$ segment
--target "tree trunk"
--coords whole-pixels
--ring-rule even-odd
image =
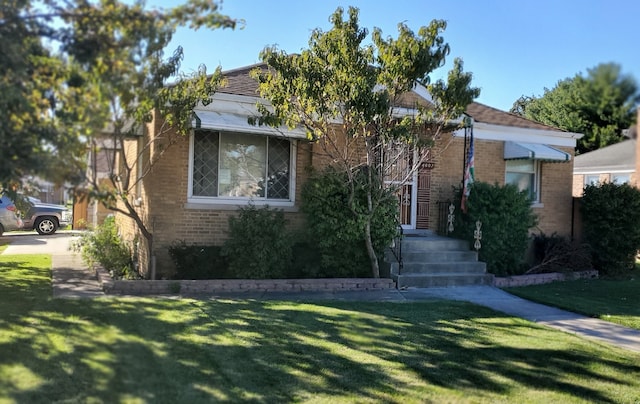
[[[378,259],[377,255],[373,247],[371,236],[371,218],[369,217],[365,225],[365,242],[368,255],[370,262],[373,278],[380,278],[380,273]]]
[[[133,205],[126,198],[122,200],[124,204],[127,209],[127,211],[123,213],[130,218],[135,222],[140,232],[146,241],[147,245],[146,251],[147,261],[147,270],[146,277],[154,281],[156,276],[155,271],[155,264],[153,260],[153,233],[151,233],[138,213]]]

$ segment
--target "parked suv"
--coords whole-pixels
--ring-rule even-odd
[[[9,197],[5,195],[0,195],[0,236],[6,231],[18,230],[23,228],[23,222],[17,214],[17,210],[15,205]]]
[[[54,234],[59,227],[64,227],[71,223],[72,215],[71,211],[64,206],[60,205],[42,203],[39,199],[31,197],[23,197],[18,209],[12,199],[7,194],[2,194],[0,200],[0,235],[5,231],[22,230],[36,230],[39,234],[44,235]]]
[[[71,211],[64,206],[60,205],[42,203],[40,200],[32,197],[27,197],[30,207],[24,215],[23,222],[24,220],[23,228],[26,230],[35,230],[42,235],[47,235],[55,233],[59,227],[64,227],[71,223],[72,215]]]

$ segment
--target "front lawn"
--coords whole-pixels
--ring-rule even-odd
[[[613,280],[609,279],[580,280],[567,282],[556,282],[548,284],[504,289],[508,292],[533,301],[558,307],[567,310],[602,319],[640,330],[640,270],[636,270],[624,279]]]
[[[309,302],[127,298],[105,298],[90,300],[51,300],[50,260],[42,256],[0,256],[0,402],[98,402],[167,403],[232,402],[388,402],[395,403],[450,402],[634,402],[640,401],[640,355],[562,333],[468,303],[441,301],[419,303],[341,302]]]

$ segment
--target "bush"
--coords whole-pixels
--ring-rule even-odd
[[[233,277],[253,279],[276,278],[282,277],[291,264],[292,254],[292,241],[289,233],[286,228],[286,223],[282,210],[271,209],[267,206],[258,210],[253,204],[247,207],[241,208],[237,217],[229,217],[229,238],[224,244],[222,252],[228,259],[229,265],[229,270]]]
[[[183,241],[174,243],[169,249],[169,253],[176,267],[176,273],[170,278],[175,280],[188,279],[226,279],[240,277],[230,272],[228,258],[222,254],[222,246],[210,246],[188,245]],[[329,276],[323,272],[320,264],[321,258],[319,251],[313,244],[307,241],[298,241],[292,245],[292,262],[284,271],[283,278],[321,278]]]
[[[371,277],[372,273],[364,239],[365,220],[353,214],[349,206],[349,195],[347,175],[332,168],[329,168],[320,173],[313,173],[302,189],[302,209],[306,216],[311,243],[316,247],[321,257],[319,274],[328,277]],[[395,236],[397,231],[397,214],[398,204],[396,196],[388,190],[384,193],[381,204],[375,212],[371,224],[371,234],[374,249],[379,258]],[[366,212],[366,186],[360,185],[356,187],[355,208],[357,212]],[[365,169],[360,169],[356,174],[356,182],[362,184],[366,181],[357,181],[367,174]]]
[[[124,241],[120,238],[114,216],[108,216],[104,221],[102,225],[97,226],[93,231],[85,233],[73,244],[73,249],[80,252],[84,261],[90,266],[100,265],[109,272],[114,279],[132,279],[139,278],[139,274],[134,269],[131,250]]]
[[[292,249],[292,262],[286,274],[286,278],[325,278],[330,276],[324,272],[321,263],[322,257],[320,252],[316,245],[312,242],[303,240],[293,244]]]
[[[573,271],[578,271],[591,269],[592,265],[590,251],[587,245],[571,243],[567,238],[560,236],[555,233],[550,236],[541,233],[534,236],[532,242],[532,249],[534,261],[533,265],[526,273],[568,272]]]
[[[456,223],[453,236],[468,240],[473,246],[475,225],[477,220],[482,221],[482,233],[481,248],[479,252],[479,260],[486,262],[488,272],[499,276],[520,274],[526,271],[525,257],[528,246],[529,229],[536,225],[537,219],[531,208],[531,203],[526,192],[519,191],[517,187],[509,184],[502,186],[497,184],[493,185],[476,181],[471,188],[467,203],[467,214],[456,214]],[[458,190],[457,200],[460,201],[461,190]]]
[[[170,256],[176,267],[176,272],[171,278],[177,280],[190,279],[194,280],[203,279],[222,279],[230,277],[228,269],[229,264],[227,258],[222,255],[222,247],[218,246],[204,246],[186,245],[185,241],[180,241],[173,244],[168,250]]]
[[[618,185],[611,183],[604,183],[596,186],[591,184],[585,188],[582,204],[583,229],[585,240],[592,248],[594,266],[606,275],[616,276],[633,269],[637,252],[640,248],[640,191],[627,184]]]

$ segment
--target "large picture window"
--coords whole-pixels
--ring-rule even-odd
[[[240,199],[290,201],[292,193],[292,142],[288,139],[240,133],[206,131],[196,131],[193,136],[192,197],[208,197],[224,199]]]
[[[520,191],[526,191],[528,194],[532,202],[539,202],[540,193],[539,190],[539,177],[538,173],[539,169],[539,162],[532,159],[524,159],[520,160],[506,160],[506,176],[505,180],[507,184],[512,184],[517,186]]]

